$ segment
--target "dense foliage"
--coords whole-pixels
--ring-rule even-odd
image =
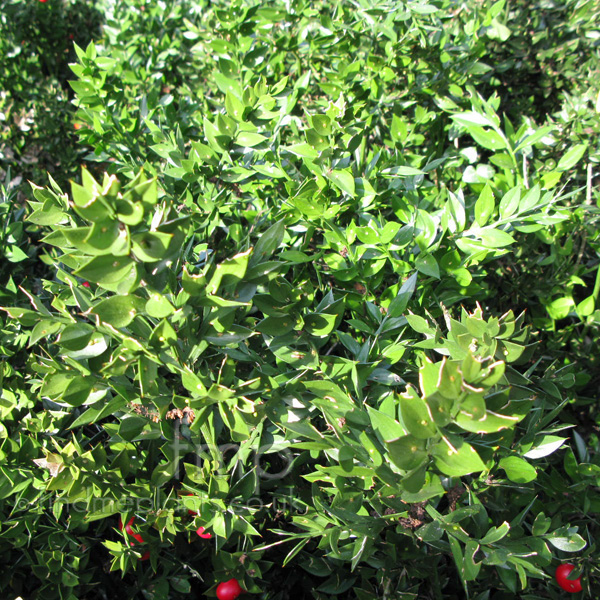
[[[600,213],[595,171],[600,158],[599,1],[306,1],[96,0],[7,0],[2,7],[0,86],[1,249],[0,278],[0,557],[7,566],[0,575],[3,598],[30,600],[170,599],[216,597],[218,584],[237,580],[249,599],[468,598],[474,600],[544,599],[564,597],[553,575],[567,561],[589,597],[599,582],[600,447],[598,406],[600,321]]]

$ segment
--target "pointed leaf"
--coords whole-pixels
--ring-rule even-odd
[[[510,456],[500,460],[499,465],[506,473],[508,479],[516,483],[527,483],[536,479],[537,475],[535,468],[526,461],[519,457],[515,456]]]
[[[338,188],[353,198],[355,194],[355,183],[354,178],[350,170],[333,170],[325,173],[326,177]]]
[[[454,477],[458,477],[485,470],[485,465],[473,447],[467,443],[455,438],[451,441],[445,437],[433,447],[432,453],[437,467],[443,474]]]

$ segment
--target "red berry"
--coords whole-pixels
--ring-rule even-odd
[[[208,539],[212,538],[212,534],[208,533],[205,533],[205,528],[201,526],[196,531],[197,535],[204,539]],[[191,510],[188,509],[188,514],[195,516],[200,516],[200,512]],[[194,494],[192,493],[188,493],[187,496],[194,496]]]
[[[243,591],[236,579],[233,578],[226,582],[221,582],[217,587],[216,592],[218,600],[235,600]]]
[[[85,281],[82,283],[83,287],[90,288],[90,286],[89,282]]]
[[[39,0],[40,2],[44,3],[48,0]]]
[[[133,535],[133,531],[131,527],[136,517],[132,517],[128,522],[125,527],[126,532],[131,535]],[[119,517],[119,529],[122,530],[123,528],[121,517]]]
[[[569,563],[565,563],[558,566],[555,573],[555,577],[558,584],[563,590],[572,593],[578,592],[582,590],[581,582],[581,578],[573,579],[575,580],[568,579],[568,575],[572,572],[575,566]]]
[[[197,535],[202,538],[204,539],[208,539],[212,538],[212,534],[208,533],[205,533],[205,528],[201,526],[197,529]]]
[[[212,538],[212,534],[208,533],[205,533],[205,528],[201,526],[197,529],[197,535],[204,539],[208,539]],[[195,511],[188,509],[188,514],[195,516],[200,516],[200,512],[199,511]],[[188,493],[187,496],[194,496],[194,494],[192,493]]]
[[[133,532],[134,531],[128,531],[128,532],[134,539],[140,543],[144,543],[144,541],[141,535]]]
[[[132,517],[125,526],[126,532],[142,545],[145,541],[140,534],[134,532],[131,526],[136,518]],[[150,552],[146,551],[142,556],[140,560],[143,561],[148,560],[150,556]],[[119,529],[123,531],[123,523],[121,517],[119,517]],[[130,546],[135,546],[135,542],[130,542]]]
[[[126,532],[136,540],[140,543],[144,543],[143,537],[139,534],[134,532],[131,526],[136,518],[132,517],[128,522],[125,527]],[[119,518],[119,529],[122,530],[123,526],[121,518]],[[131,547],[135,544],[131,543]]]

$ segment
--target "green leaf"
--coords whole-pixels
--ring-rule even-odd
[[[575,304],[572,297],[568,296],[564,296],[556,299],[546,305],[546,309],[551,318],[555,320],[559,320],[567,317],[567,316],[571,311]]]
[[[237,145],[245,147],[253,147],[262,144],[269,139],[260,134],[244,131],[240,131],[236,137],[235,142]]]
[[[115,204],[117,212],[117,217],[121,223],[131,226],[139,225],[143,221],[144,215],[144,204],[133,202],[124,198],[119,198]]]
[[[250,179],[254,174],[252,170],[241,167],[233,167],[226,170],[222,170],[221,177],[224,181],[232,183],[238,183]]]
[[[282,346],[272,351],[277,357],[286,363],[297,369],[304,368],[317,368],[319,363],[318,355],[316,351],[302,350],[292,347],[288,347]]]
[[[131,441],[139,435],[147,424],[148,420],[144,418],[135,416],[127,416],[122,419],[119,425],[118,432],[120,437],[127,441]]]
[[[70,429],[74,429],[82,425],[90,425],[114,413],[124,409],[126,404],[125,400],[121,396],[117,396],[109,401],[102,400],[92,405],[84,412],[70,425]]]
[[[140,396],[143,397],[151,395],[151,391],[155,393],[158,389],[157,384],[157,379],[158,367],[157,363],[151,360],[146,356],[141,356],[138,361],[138,371],[140,386]]]
[[[486,32],[486,34],[490,39],[494,39],[503,42],[507,41],[511,37],[511,32],[509,28],[495,19],[493,19],[490,26]]]
[[[516,242],[512,235],[504,231],[497,229],[484,229],[476,233],[476,234],[487,248],[499,248],[508,246]]]
[[[222,285],[226,285],[232,283],[242,280],[246,274],[250,258],[251,250],[247,250],[232,257],[218,264],[212,277],[206,288],[206,292],[211,295],[216,293]]]
[[[132,246],[133,252],[138,259],[144,262],[155,262],[167,257],[169,246],[173,238],[173,234],[156,231],[134,234],[132,237]]]
[[[443,474],[454,477],[458,477],[486,470],[485,465],[473,447],[459,438],[454,437],[451,439],[445,437],[432,448],[432,453],[436,466]]]
[[[337,315],[324,313],[310,313],[304,317],[305,327],[306,331],[310,333],[311,335],[321,337],[327,336],[334,330],[336,325]]]
[[[524,212],[532,210],[538,208],[540,197],[541,190],[539,184],[536,184],[526,193],[520,201],[519,212]]]
[[[354,198],[355,192],[355,183],[354,178],[350,170],[339,170],[327,171],[325,175],[336,187],[350,196]]]
[[[310,541],[311,537],[306,537],[305,539],[301,539],[288,553],[284,559],[282,563],[282,567],[285,567],[304,547]]]
[[[157,203],[158,199],[158,186],[156,178],[146,179],[144,173],[140,172],[139,177],[134,181],[138,182],[124,196],[124,198],[129,199],[135,202],[141,202],[147,210],[149,209]]]
[[[519,142],[518,146],[514,149],[515,153],[516,153],[526,147],[531,146],[540,141],[545,137],[549,135],[555,130],[555,126],[545,126],[530,134],[529,134]]]
[[[357,238],[364,244],[375,245],[379,243],[379,233],[372,228],[368,226],[362,226],[355,229]]]
[[[516,483],[527,483],[537,479],[537,473],[534,467],[520,457],[515,456],[511,456],[500,459],[499,467],[505,470],[508,479]]]
[[[62,223],[67,220],[67,215],[59,208],[50,204],[48,204],[53,201],[49,201],[43,205],[43,209],[36,210],[27,217],[27,221],[44,226],[50,226]]]
[[[205,117],[203,118],[204,129],[204,134],[211,149],[212,150],[219,154],[224,154],[228,153],[228,146],[230,141],[230,137],[221,135],[216,126]]]
[[[384,169],[381,172],[382,175],[397,177],[405,177],[416,176],[426,174],[422,170],[406,165],[399,165],[401,166],[392,167]]]
[[[88,281],[101,284],[115,284],[126,278],[134,265],[133,260],[127,256],[116,257],[109,255],[104,255],[92,258],[81,267],[73,272],[74,274]]]
[[[98,250],[105,251],[109,250],[115,243],[118,239],[120,234],[120,229],[118,221],[114,220],[108,220],[104,221],[98,221],[94,223],[90,229],[88,237],[84,241]]]
[[[408,433],[407,431],[398,421],[384,413],[373,408],[367,405],[367,409],[372,426],[374,430],[379,436],[382,441],[388,441],[403,437]]]
[[[29,258],[27,254],[16,245],[11,245],[5,249],[4,254],[6,259],[13,263],[18,263]]]
[[[411,11],[417,14],[424,15],[429,15],[439,11],[441,9],[436,6],[431,4],[411,3],[407,6]]]
[[[375,438],[368,435],[364,430],[359,433],[359,440],[364,448],[368,453],[370,459],[376,467],[383,465],[383,458],[378,447],[375,442]]]
[[[94,332],[86,346],[80,350],[74,351],[67,351],[64,355],[76,360],[85,360],[99,356],[105,352],[108,347],[107,337],[99,332]]]
[[[545,514],[542,512],[537,514],[532,527],[532,534],[535,536],[541,536],[546,534],[551,525],[552,521],[551,517],[546,517]]]
[[[480,540],[480,544],[488,545],[493,544],[499,541],[505,537],[509,533],[510,529],[510,524],[505,521],[499,526],[490,528],[484,537]]]
[[[95,330],[92,326],[86,323],[77,323],[66,326],[60,335],[57,342],[61,347],[68,351],[76,351],[81,350],[86,347],[92,336]]]
[[[484,126],[494,127],[495,124],[487,117],[485,115],[471,111],[467,111],[465,112],[452,115],[451,114],[451,118],[456,122],[464,126],[468,130],[471,125]]]
[[[213,331],[206,334],[203,338],[209,343],[218,346],[224,346],[232,344],[238,345],[237,344],[253,335],[253,331],[240,325],[232,325],[227,332],[217,332]]]
[[[398,439],[384,442],[387,450],[390,461],[399,468],[404,470],[409,471],[418,467],[427,459],[426,442],[411,435],[407,435]]]
[[[239,98],[228,89],[226,92],[225,105],[228,115],[232,118],[237,121],[241,121],[242,119],[245,108],[244,104],[241,102]]]
[[[450,191],[448,192],[450,213],[451,214],[456,227],[457,232],[463,231],[466,223],[466,215],[464,197],[460,190],[455,194]]]
[[[145,312],[152,317],[161,319],[171,315],[175,310],[173,306],[167,298],[157,292],[151,292],[148,300],[145,305]]]
[[[89,221],[105,221],[113,217],[113,210],[100,195],[74,182],[71,182],[73,202],[73,210],[81,217]]]
[[[310,117],[311,122],[312,126],[319,135],[326,136],[331,133],[331,122],[328,116],[323,114],[315,114]]]
[[[273,337],[285,335],[294,329],[295,321],[291,316],[279,317],[269,316],[256,324],[255,328],[256,330]]]
[[[550,455],[563,446],[567,439],[545,434],[542,438],[535,442],[533,447],[527,452],[523,456],[530,459],[535,459],[544,457]]]
[[[497,384],[501,380],[505,373],[506,369],[506,364],[502,361],[497,361],[489,365],[488,365],[481,375],[480,384],[486,387],[491,387]]]
[[[70,380],[60,398],[64,402],[71,406],[76,407],[83,405],[88,399],[96,381],[95,377],[73,376]]]
[[[263,262],[272,255],[274,251],[278,248],[283,240],[285,231],[284,220],[282,219],[273,225],[264,233],[260,237],[249,259],[249,268]]]
[[[273,165],[269,165],[265,164],[264,165],[258,164],[253,164],[251,168],[263,175],[267,177],[276,178],[286,178],[286,172],[280,168]]]
[[[27,346],[28,348],[35,344],[40,340],[56,333],[61,329],[62,325],[59,321],[41,320],[35,326],[30,335]]]
[[[302,158],[316,159],[318,157],[319,153],[307,143],[299,143],[289,146],[283,146],[279,149],[284,150]]]
[[[433,336],[435,333],[435,329],[428,323],[426,319],[417,315],[411,314],[406,315],[406,319],[411,328],[418,333],[425,334],[423,335]]]
[[[415,532],[417,537],[421,540],[425,542],[434,542],[440,540],[443,536],[445,532],[438,521],[432,521],[421,527]]]
[[[478,225],[482,227],[487,223],[494,212],[495,204],[494,196],[491,187],[487,184],[486,184],[479,196],[475,204],[475,219]]]
[[[577,304],[576,309],[578,315],[582,318],[588,317],[594,313],[595,309],[595,299],[594,295],[590,295],[579,303]]]
[[[153,486],[159,487],[170,481],[177,473],[179,468],[179,461],[175,460],[167,463],[159,463],[154,469],[149,480]]]
[[[464,575],[464,559],[460,544],[460,542],[454,537],[447,532],[447,537],[460,579],[464,589],[467,590],[467,586]]]
[[[196,141],[192,140],[191,145],[194,152],[190,152],[190,158],[196,161],[201,163],[214,164],[218,164],[218,159],[217,155],[213,149],[206,145]]]
[[[572,169],[583,157],[587,149],[587,144],[579,144],[570,149],[560,160],[556,168],[557,171],[566,171]]]
[[[156,326],[149,339],[149,343],[154,346],[162,347],[175,345],[177,342],[177,334],[169,322],[165,318]]]
[[[467,431],[475,433],[493,433],[513,427],[525,417],[521,416],[506,415],[486,410],[483,394],[472,393],[467,395],[461,404],[460,411],[456,417],[456,424]]]
[[[170,586],[177,592],[181,594],[188,595],[191,593],[191,584],[189,580],[184,578],[176,577],[170,577],[169,582]]]
[[[101,322],[107,323],[116,328],[125,327],[130,324],[137,314],[144,310],[144,302],[141,298],[131,295],[119,296],[110,297],[100,302],[92,308],[89,312],[98,316]]]
[[[434,256],[432,254],[428,254],[424,255],[422,253],[417,256],[415,263],[415,268],[420,272],[424,274],[435,278],[440,280],[440,271],[438,263]]]
[[[185,264],[183,267],[182,282],[182,286],[186,293],[190,294],[191,297],[205,295],[206,291],[206,278],[204,274],[190,274]]]
[[[393,299],[388,308],[388,317],[393,318],[399,317],[405,311],[409,301],[413,294],[416,286],[417,278],[417,272],[415,272],[405,281],[399,291],[397,296]]]
[[[470,125],[468,128],[468,132],[478,144],[485,148],[493,151],[506,149],[508,146],[507,142],[495,129],[484,129],[483,127],[479,127],[475,125]],[[510,167],[513,167],[513,163],[511,159],[510,163]]]
[[[311,147],[318,151],[326,150],[329,146],[329,141],[326,137],[319,134],[313,129],[309,129],[305,131],[305,135],[308,143]]]
[[[405,426],[412,435],[420,439],[428,439],[437,435],[437,428],[430,413],[429,408],[425,401],[420,397],[414,388],[410,387],[405,393],[400,395],[400,404],[402,419]]]
[[[479,543],[474,540],[468,540],[465,546],[465,549],[463,563],[463,576],[465,581],[474,581],[477,577],[482,566],[482,562],[475,563],[475,555],[480,548]]]
[[[573,531],[574,528],[561,527],[560,529],[550,534],[544,536],[553,546],[562,551],[569,552],[578,552],[586,547],[587,543],[580,535]]]
[[[310,262],[313,260],[313,257],[308,255],[303,252],[293,250],[280,251],[279,258],[296,264]]]

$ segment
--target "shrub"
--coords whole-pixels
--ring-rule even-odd
[[[458,7],[453,3],[263,4],[105,2],[102,40],[76,47],[72,86],[80,142],[90,150],[78,181],[31,186],[26,231],[41,238],[36,250],[54,278],[36,278],[3,297],[2,430],[0,553],[7,564],[17,565],[0,583],[9,593],[45,598],[171,598],[216,593],[217,583],[236,579],[248,594],[266,598],[468,597],[479,600],[558,597],[552,577],[564,557],[584,568],[583,589],[593,588],[596,524],[588,515],[598,509],[598,438],[591,428],[570,431],[574,414],[596,417],[585,394],[593,380],[579,365],[598,334],[597,199],[587,165],[596,164],[592,136],[581,127],[597,127],[596,120],[568,129],[571,95],[556,95],[565,105],[541,124],[537,113],[503,115],[506,96],[492,91],[507,63],[486,67],[487,40],[525,39],[526,12],[510,13],[502,3]],[[559,81],[586,104],[593,97],[565,67]],[[581,9],[563,29],[566,36],[582,35]],[[572,239],[590,240],[573,261]],[[585,57],[592,62],[593,44],[585,43]],[[582,298],[572,293],[575,285],[588,288]],[[523,76],[514,62],[513,85]]]

